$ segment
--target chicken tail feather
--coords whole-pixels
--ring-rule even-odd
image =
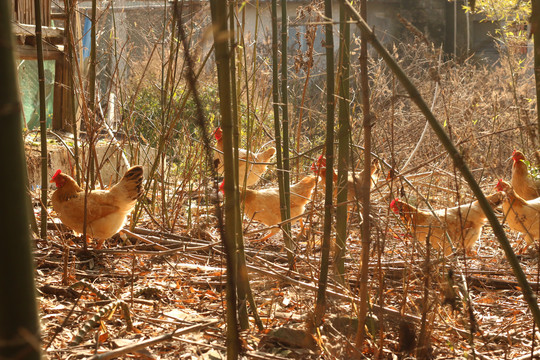
[[[261,153],[261,157],[263,161],[264,160],[263,162],[265,162],[271,158],[275,154],[276,150],[274,147],[270,147]]]
[[[504,199],[504,194],[501,192],[496,192],[496,193],[486,196],[486,198],[492,207],[495,208],[501,205],[503,202],[505,198]]]
[[[115,187],[120,187],[124,188],[127,196],[130,200],[136,200],[142,195],[143,191],[142,183],[143,179],[143,166],[137,165],[132,167],[126,172],[121,180]]]

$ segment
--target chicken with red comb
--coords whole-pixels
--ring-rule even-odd
[[[501,179],[500,179],[496,186],[496,190],[505,195],[502,205],[504,218],[510,228],[524,234],[527,245],[531,245],[540,238],[540,198],[530,200],[526,200],[514,191],[516,190],[507,182]]]
[[[531,200],[540,196],[540,181],[533,178],[529,172],[528,167],[526,162],[527,160],[524,154],[518,150],[514,150],[512,155],[513,163],[511,184],[515,193],[525,200]]]
[[[240,148],[238,149],[239,155],[239,160],[238,167],[240,180],[240,184],[244,183],[246,172],[248,170],[247,178],[245,186],[250,186],[256,184],[267,169],[268,163],[275,153],[277,151],[273,146],[263,151],[256,153]],[[216,140],[216,149],[214,159],[214,164],[216,167],[219,174],[223,174],[224,168],[222,129],[219,126],[214,132],[214,136]]]
[[[446,238],[447,233],[455,247],[463,247],[469,252],[481,235],[482,227],[486,219],[486,216],[477,201],[459,206],[439,209],[432,212],[428,210],[422,210],[397,198],[390,203],[390,208],[398,215],[408,228],[414,237],[420,242],[425,243],[428,233],[430,233],[430,243],[433,248],[441,250],[445,255],[449,255],[453,251]],[[495,193],[486,197],[493,209],[502,203],[504,197],[499,193]]]
[[[128,215],[135,205],[137,200],[142,194],[143,166],[132,166],[124,175],[120,182],[113,186],[108,190],[94,190],[89,192],[86,200],[87,212],[86,231],[88,236],[100,239],[99,246],[106,239],[117,233],[124,225]],[[53,194],[51,200],[53,208],[64,225],[79,233],[83,233],[85,197],[85,192],[72,177],[57,170],[51,180],[56,184],[57,189]]]
[[[347,187],[348,201],[350,202],[361,201],[364,185],[363,171],[358,173],[353,174],[349,171],[347,182]],[[321,155],[316,162],[317,163],[312,164],[311,169],[314,173],[320,177],[320,182],[324,187],[326,180],[326,161],[325,157]],[[380,175],[381,168],[378,160],[374,159],[371,164],[370,171],[371,176],[370,189],[376,184]],[[337,175],[336,171],[333,171],[333,179],[334,183],[337,182]],[[334,194],[335,197],[338,189],[336,187]]]
[[[241,198],[244,202],[244,215],[249,219],[262,223],[267,226],[274,226],[282,222],[281,216],[279,191],[279,187],[272,187],[261,189],[253,189],[241,188]],[[308,175],[301,179],[298,183],[291,185],[290,190],[290,208],[291,222],[300,221],[299,217],[304,213],[305,207],[311,198],[311,195],[316,183],[316,176]],[[276,227],[258,241],[264,241],[277,233],[280,229]],[[224,180],[220,185],[220,190],[223,191],[224,185]]]

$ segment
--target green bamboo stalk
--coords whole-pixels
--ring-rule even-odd
[[[307,52],[308,61],[302,94],[299,110],[296,133],[296,153],[300,155],[300,144],[302,127],[303,119],[304,105],[306,97],[307,89],[310,81],[311,71],[313,67],[313,63],[314,39],[311,39],[313,29],[309,29],[315,27],[315,34],[317,29],[317,25],[306,26],[306,39],[309,39],[309,46]],[[300,165],[300,157],[297,157],[296,164],[296,180],[299,181]]]
[[[238,298],[237,302],[239,323],[242,330],[249,330],[249,321],[247,309],[247,299],[249,292],[249,282],[244,249],[242,218],[240,208],[240,192],[234,192],[234,197],[233,202],[238,208],[238,215],[236,218],[236,245],[238,250],[237,255],[237,261],[238,267],[237,272],[238,276],[237,293]],[[235,160],[239,158],[239,131],[238,104],[236,80],[236,57],[233,45],[235,41],[234,3],[232,0],[229,4],[229,24],[230,34],[228,47],[231,49],[230,56],[231,90],[233,134],[233,147]],[[236,179],[247,174],[239,174],[238,166],[235,166]],[[238,160],[233,163],[238,164]],[[255,313],[258,310],[253,309]]]
[[[477,199],[489,222],[501,246],[521,288],[525,300],[528,304],[536,323],[540,325],[540,310],[536,301],[536,297],[532,290],[507,238],[505,232],[494,213],[491,207],[464,161],[463,158],[450,139],[441,125],[434,116],[416,88],[395,60],[379,41],[376,36],[349,1],[345,0],[339,0],[341,4],[345,6],[350,13],[353,20],[361,31],[366,34],[367,39],[377,52],[383,59],[399,80],[410,96],[412,101],[416,104],[429,122],[432,128],[452,159],[456,167],[461,173]]]
[[[347,227],[347,205],[348,193],[347,182],[348,178],[347,163],[349,158],[350,138],[350,75],[350,24],[347,22],[348,18],[345,10],[341,5],[340,10],[340,47],[339,49],[340,59],[338,75],[339,93],[338,112],[339,123],[338,144],[338,167],[337,198],[336,223],[336,245],[335,264],[339,280],[343,282],[345,271],[344,256],[346,247]]]
[[[325,0],[325,29],[326,37],[325,41],[327,82],[326,141],[326,164],[328,171],[326,171],[325,204],[323,236],[321,251],[321,264],[316,305],[314,313],[314,323],[316,326],[320,325],[324,316],[326,308],[326,301],[325,297],[328,279],[329,257],[332,223],[333,193],[333,177],[334,149],[333,150],[334,139],[335,96],[334,75],[334,49],[332,15],[332,0]]]
[[[97,0],[92,0],[91,21],[91,40],[90,61],[88,75],[88,82],[89,96],[87,110],[89,113],[86,129],[88,138],[88,161],[86,178],[84,203],[83,224],[83,231],[82,235],[84,242],[84,250],[87,250],[88,245],[87,232],[87,217],[88,213],[87,204],[88,192],[94,189],[95,185],[95,165],[94,161],[95,149],[95,93],[96,71],[96,34],[97,4]]]
[[[38,70],[39,92],[40,106],[39,104],[40,128],[41,158],[41,219],[40,234],[41,238],[46,239],[47,237],[47,192],[48,187],[47,160],[47,135],[46,114],[45,91],[45,82],[44,67],[43,52],[42,35],[41,12],[41,4],[39,0],[34,0],[35,13],[36,31],[37,58]]]
[[[241,280],[238,287],[246,286],[247,296],[247,301],[249,302],[255,322],[259,330],[262,331],[264,326],[258,314],[257,306],[253,294],[249,281],[249,276],[246,263],[244,249],[244,244],[243,240],[238,244],[239,254],[238,260],[239,262],[239,277]],[[250,96],[249,85],[247,54],[247,48],[245,41],[244,34],[245,25],[246,7],[242,5],[242,23],[239,35],[241,40],[244,65],[242,68],[244,72],[244,77],[246,92],[246,113],[248,128],[252,127],[253,119],[251,115],[252,113],[252,106],[251,102],[254,97],[255,86],[254,85]],[[256,45],[253,48],[253,59],[256,59]],[[257,25],[255,25],[255,29],[254,38],[257,39]],[[242,236],[242,232],[241,221],[240,222],[240,236]],[[258,18],[258,9],[255,17],[256,23]],[[256,63],[254,60],[254,72],[255,70]],[[243,281],[245,281],[246,285],[243,285]],[[255,82],[256,77],[253,77]]]
[[[96,115],[95,107],[96,93],[95,89],[96,77],[96,57],[97,53],[96,49],[97,43],[96,35],[97,21],[97,0],[92,0],[91,19],[92,26],[91,27],[91,39],[90,60],[88,74],[89,97],[88,106],[90,113],[89,119],[90,119],[89,127],[86,131],[94,135],[95,129],[95,113]],[[90,183],[90,188],[94,190],[95,184],[95,177],[93,156],[95,149],[95,141],[89,141],[88,162],[90,178],[86,178]],[[93,139],[92,135],[88,138]]]
[[[370,193],[371,175],[370,171],[371,161],[371,125],[372,119],[371,117],[368,70],[368,55],[367,48],[368,44],[366,34],[362,31],[361,38],[360,67],[361,77],[362,104],[363,114],[364,150],[364,167],[362,183],[363,184],[362,195],[362,214],[363,218],[362,229],[362,263],[360,279],[360,302],[358,319],[359,323],[356,340],[357,347],[361,348],[365,335],[365,321],[368,305],[368,281],[370,244],[371,240],[370,235]],[[366,0],[361,0],[361,15],[363,19],[367,19],[367,4]]]
[[[228,267],[227,286],[227,359],[237,359],[241,348],[239,338],[237,316],[237,268],[236,235],[237,219],[240,215],[240,207],[238,202],[233,201],[238,198],[234,194],[238,192],[238,178],[235,176],[237,172],[237,161],[234,157],[233,150],[233,122],[231,110],[231,92],[229,38],[227,22],[228,16],[227,2],[219,0],[210,0],[211,7],[216,61],[218,76],[218,89],[220,101],[220,109],[223,133],[225,189],[225,236],[224,240],[227,251],[227,263]]]
[[[2,293],[0,297],[0,358],[9,359],[17,358],[26,359],[40,359],[40,334],[37,310],[31,239],[29,230],[27,180],[22,128],[22,106],[19,96],[15,58],[15,51],[12,30],[11,1],[0,1],[0,38],[4,40],[0,42],[0,99],[0,122],[3,126],[0,136],[0,161],[9,171],[9,176],[2,177],[1,182],[2,195],[0,225],[2,229],[2,250],[0,254],[0,289]],[[42,218],[42,222],[46,222],[46,218]]]
[[[173,103],[175,90],[174,86],[178,55],[179,45],[176,41],[169,42],[169,52],[168,57],[165,51],[166,46],[162,46],[162,57],[163,61],[161,69],[161,103],[162,107],[161,112],[161,128],[160,136],[166,134],[167,125],[171,129],[170,125],[168,121]],[[161,211],[162,222],[166,228],[170,228],[170,221],[169,212],[164,209],[168,209],[166,193],[167,195],[166,182],[167,163],[165,152],[160,152],[160,169],[161,203],[162,213]],[[172,25],[170,31],[171,38],[176,38],[175,29],[177,11],[173,11],[172,18]],[[168,19],[169,13],[165,5],[163,13],[164,24],[168,24]],[[162,36],[163,40],[167,35],[168,26],[163,26]],[[167,4],[166,0],[162,3]],[[177,3],[174,8],[177,9]]]
[[[68,69],[68,84],[71,91],[69,94],[70,100],[70,107],[72,124],[72,128],[74,144],[74,160],[76,168],[76,179],[78,184],[81,184],[81,168],[79,156],[78,134],[76,110],[75,85],[75,79],[74,81],[75,73],[72,67],[76,66],[73,54],[75,50],[73,46],[73,30],[74,28],[72,24],[74,11],[70,0],[65,0],[66,24],[67,47]]]
[[[33,205],[32,196],[30,192],[30,184],[28,178],[28,169],[26,169],[26,173],[25,177],[27,180],[26,186],[27,188],[27,204],[28,216],[32,232],[37,236],[41,235],[40,234],[40,230],[34,213]]]
[[[288,46],[288,27],[287,4],[287,0],[281,0],[280,4],[281,6],[281,96],[282,116],[283,148],[283,188],[284,198],[282,203],[280,202],[281,207],[282,221],[290,219],[290,172],[289,127],[288,104],[288,56],[287,52]],[[291,237],[291,223],[287,222],[282,227],[285,243],[288,249],[294,253],[296,247]]]
[[[272,88],[273,100],[274,126],[276,149],[277,171],[280,200],[280,209],[282,219],[286,219],[285,190],[284,161],[283,163],[282,142],[280,115],[279,85],[278,72],[278,41],[277,18],[277,0],[272,0],[271,10],[272,22]],[[284,232],[284,240],[287,253],[289,268],[293,269],[295,266],[295,254],[293,250],[293,244],[291,238]]]
[[[534,69],[536,90],[537,104],[537,123],[538,129],[537,136],[537,148],[540,141],[538,137],[540,137],[540,41],[538,32],[540,29],[540,0],[532,0],[532,12],[530,20],[533,31],[534,39],[533,37],[534,47]]]

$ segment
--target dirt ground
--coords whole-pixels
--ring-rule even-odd
[[[246,359],[309,358],[344,359],[355,351],[364,358],[435,358],[526,359],[537,350],[539,334],[510,267],[488,224],[471,255],[460,252],[445,258],[433,252],[427,261],[424,247],[411,238],[395,216],[389,214],[387,196],[374,195],[369,283],[370,305],[368,328],[369,337],[362,349],[353,349],[358,310],[361,245],[358,217],[354,210],[350,217],[346,262],[346,284],[339,284],[331,268],[325,322],[314,334],[304,332],[315,305],[320,259],[321,205],[308,207],[308,215],[301,235],[299,225],[292,226],[299,247],[296,253],[296,271],[289,271],[281,233],[264,242],[256,242],[266,231],[252,232],[259,225],[251,224],[245,239],[246,254],[251,286],[263,328],[259,331],[251,315],[249,329],[241,333]],[[49,240],[35,240],[36,275],[39,297],[44,351],[49,358],[66,359],[88,358],[95,354],[119,351],[115,358],[182,359],[218,359],[226,357],[225,326],[225,259],[214,216],[202,213],[189,227],[184,223],[176,233],[158,231],[149,220],[141,221],[133,231],[136,236],[116,236],[106,242],[104,249],[82,252],[82,240],[55,222],[50,224]],[[536,259],[525,250],[519,260],[534,289],[538,288],[540,269]],[[517,234],[506,229],[515,251],[522,251],[525,243]],[[141,345],[139,349],[129,350],[132,345]]]

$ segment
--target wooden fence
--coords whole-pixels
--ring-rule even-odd
[[[34,0],[12,0],[13,19],[23,24],[35,24],[35,13]],[[51,26],[51,0],[40,0],[41,6],[42,26]]]

